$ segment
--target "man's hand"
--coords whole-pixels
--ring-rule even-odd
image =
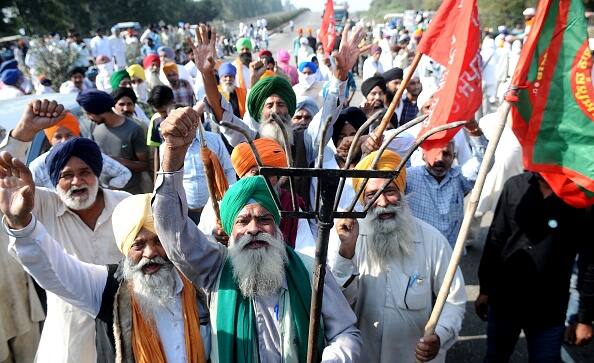
[[[374,110],[373,105],[373,103],[368,101],[366,99],[362,101],[359,107],[365,114],[369,116],[373,111]]]
[[[592,339],[593,332],[592,325],[577,323],[576,329],[575,332],[575,338],[576,336],[575,345],[580,346],[588,344]]]
[[[481,130],[477,121],[473,118],[467,122],[464,126],[471,136],[479,136],[482,134],[482,130]]]
[[[590,325],[579,323],[575,323],[570,325],[566,328],[565,335],[565,342],[569,344],[573,344],[578,346],[582,346],[588,344],[592,339],[592,326]]]
[[[260,60],[256,60],[258,61],[254,61],[249,64],[250,74],[250,82],[252,86],[256,84],[259,80],[266,70],[266,68]]]
[[[356,219],[339,219],[336,223],[336,227],[337,233],[341,243],[339,250],[339,254],[343,257],[347,259],[352,259],[355,254],[356,244],[359,234],[359,228],[358,223]]]
[[[29,102],[19,122],[11,134],[12,137],[21,141],[27,142],[32,140],[39,131],[54,125],[62,119],[63,119],[67,112],[63,105],[59,104],[55,101],[50,101],[46,99],[41,100],[34,100]]]
[[[171,172],[179,170],[183,165],[184,159],[188,148],[196,136],[196,131],[200,121],[200,115],[193,109],[189,107],[185,107],[174,110],[170,114],[161,124],[161,131],[164,141],[165,151],[162,163],[163,171]]]
[[[435,358],[439,351],[440,347],[440,340],[438,335],[434,334],[422,337],[417,344],[415,352],[416,359],[422,362],[426,362]]]
[[[216,227],[213,231],[213,235],[216,241],[226,246],[228,246],[229,237],[224,231],[221,226],[219,221],[217,221],[217,225]]]
[[[333,55],[336,65],[336,69],[334,72],[334,76],[341,81],[347,80],[349,72],[357,61],[360,53],[359,45],[365,34],[362,27],[355,27],[352,32],[349,33],[350,25],[346,25],[342,33],[341,42],[338,51],[333,53]]]
[[[366,135],[361,137],[362,142],[361,147],[362,152],[366,155],[371,153],[377,150],[381,147],[383,140],[383,135],[379,138],[376,137],[375,134],[371,133],[372,134]]]
[[[216,43],[216,32],[214,28],[211,28],[211,36],[209,40],[208,35],[208,28],[203,25],[196,27],[196,40],[195,44],[190,38],[188,41],[193,52],[194,58],[194,62],[197,68],[201,73],[206,74],[213,73],[215,64],[216,55],[216,51],[215,47]]]
[[[9,227],[15,229],[21,229],[27,226],[30,222],[32,217],[31,212],[34,206],[35,185],[32,176],[31,171],[19,160],[12,157],[8,152],[0,152],[0,209],[5,216]]]
[[[480,294],[475,301],[475,310],[477,315],[481,320],[486,321],[488,316],[488,295],[482,294]]]

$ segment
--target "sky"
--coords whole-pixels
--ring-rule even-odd
[[[291,0],[291,2],[294,6],[298,8],[303,7],[311,9],[312,11],[316,11],[321,12],[325,5],[326,0]],[[349,4],[349,11],[355,11],[368,10],[371,0],[346,0]]]

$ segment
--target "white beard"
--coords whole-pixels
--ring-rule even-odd
[[[158,85],[163,85],[159,78],[159,74],[158,71],[154,72],[149,69],[147,69],[146,71],[145,69],[146,79],[147,84],[148,82],[148,87],[151,89]]]
[[[148,91],[146,82],[143,82],[139,84],[135,84],[132,86],[135,93],[138,98],[139,101],[146,102],[148,98]]]
[[[234,92],[236,87],[235,86],[234,84],[229,84],[221,83],[221,88],[223,92],[230,94]]]
[[[265,233],[261,233],[256,236],[246,234],[236,241],[230,240],[229,254],[233,268],[233,274],[236,281],[243,296],[249,298],[253,298],[259,296],[268,296],[277,292],[281,287],[285,279],[285,265],[288,260],[285,244],[281,239],[276,238],[269,234]],[[255,240],[267,242],[269,246],[254,249],[244,248],[248,243]],[[281,230],[277,227],[276,236],[282,236]]]
[[[370,209],[366,217],[362,222],[369,233],[367,240],[367,250],[372,266],[381,268],[385,267],[388,262],[408,256],[413,253],[413,231],[411,227],[414,222],[410,209],[401,201],[398,206],[391,205],[385,208],[378,207]],[[393,219],[383,220],[378,219],[378,216],[384,213],[394,213],[395,217]]]
[[[126,282],[130,283],[138,303],[144,316],[151,318],[158,309],[170,306],[174,300],[175,294],[175,270],[172,262],[168,261],[161,256],[151,259],[143,258],[136,265],[130,258],[126,258],[123,267],[123,275]],[[142,270],[142,267],[150,263],[157,263],[163,265],[158,271],[150,275],[145,274]]]
[[[95,182],[93,185],[80,187],[72,187],[67,191],[62,190],[59,186],[56,186],[56,191],[59,197],[62,201],[69,209],[74,210],[84,210],[89,208],[95,203],[98,192],[99,184],[97,176],[95,178]],[[74,191],[81,190],[87,189],[87,197],[74,196],[72,195]]]
[[[260,137],[265,138],[270,138],[276,140],[282,147],[284,144],[284,140],[283,133],[281,129],[276,122],[271,119],[261,120],[259,131]],[[290,118],[282,116],[280,116],[287,130],[288,134],[288,141],[289,145],[293,145],[293,141],[292,122]]]

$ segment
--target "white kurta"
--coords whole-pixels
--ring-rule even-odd
[[[107,56],[111,59],[113,55],[111,50],[111,46],[108,38],[104,36],[102,37],[96,36],[91,39],[90,46],[91,52],[93,57],[95,58],[101,55]]]
[[[381,75],[384,73],[384,69],[381,62],[379,61],[375,61],[372,56],[370,56],[364,61],[363,66],[363,75],[362,80],[364,81],[369,78],[370,78],[377,74]]]
[[[490,211],[494,211],[504,185],[507,180],[513,176],[522,173],[524,169],[522,159],[522,148],[511,128],[509,121],[504,129],[499,142],[495,151],[495,156],[493,165],[487,175],[477,208],[476,215],[481,216]],[[485,135],[488,139],[492,139],[499,116],[499,112],[489,114],[480,119],[479,124]]]
[[[78,216],[66,207],[56,193],[44,188],[36,188],[34,214],[39,221],[43,223],[50,235],[55,239],[60,242],[65,251],[84,262],[103,265],[117,263],[121,260],[122,256],[116,245],[112,227],[111,217],[113,210],[118,202],[130,195],[125,192],[103,189],[105,207],[98,219],[94,230],[90,229]],[[95,329],[95,321],[90,315],[48,292],[47,297],[47,318],[45,322],[36,358],[36,363],[57,363],[66,362],[70,363],[96,362]],[[0,150],[9,152],[21,160],[25,160],[25,155],[30,143],[24,143],[7,136],[0,146]]]
[[[360,236],[357,242],[356,254],[352,260],[348,260],[338,255],[330,266],[337,281],[343,286],[353,274],[360,274],[343,292],[356,313],[364,347],[361,353],[361,362],[368,362],[414,362],[416,344],[423,334],[424,327],[431,313],[433,295],[437,295],[444,278],[451,255],[451,249],[446,239],[435,228],[420,220],[415,218],[414,229],[414,250],[411,256],[407,257],[403,261],[395,260],[381,271],[374,269],[367,255],[367,245],[368,231],[360,224]],[[440,352],[434,361],[445,362],[445,352],[455,341],[461,326],[465,311],[466,297],[463,276],[458,269],[446,303],[437,325],[436,332],[441,342]]]
[[[118,36],[113,35],[108,38],[109,39],[110,47],[112,54],[115,59],[116,67],[118,70],[125,69],[127,64],[126,59],[126,45],[123,39]]]

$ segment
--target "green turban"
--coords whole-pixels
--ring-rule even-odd
[[[272,215],[276,224],[279,225],[281,217],[273,198],[262,176],[254,176],[250,177],[245,177],[239,180],[228,189],[223,198],[220,205],[220,210],[221,224],[223,229],[227,235],[231,236],[231,234],[236,217],[244,207],[254,201],[269,211]]]
[[[249,93],[247,101],[247,106],[250,114],[253,119],[258,122],[260,121],[262,111],[267,98],[274,94],[275,94],[282,98],[287,105],[290,118],[294,115],[296,108],[296,95],[289,81],[282,77],[276,76],[261,79],[254,85],[253,85]]]
[[[130,76],[126,70],[124,69],[125,70],[120,70],[113,73],[110,78],[110,84],[113,91],[114,91],[118,88],[121,81],[126,78],[130,78]]]
[[[250,53],[253,49],[253,47],[250,39],[246,37],[245,37],[237,40],[236,45],[236,49],[238,53],[240,53],[242,48],[248,48],[250,51]]]

